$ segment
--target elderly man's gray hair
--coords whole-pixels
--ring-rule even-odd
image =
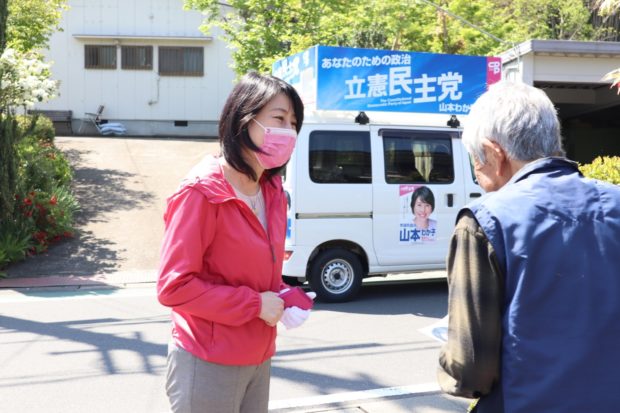
[[[463,143],[470,154],[484,165],[485,161],[482,142],[485,138],[498,144],[507,152],[507,156],[511,159],[526,162],[549,156],[562,156],[564,153],[562,149],[560,127],[556,111],[551,101],[542,90],[520,83],[508,81],[500,81],[489,88],[473,105],[464,125],[463,138]]]

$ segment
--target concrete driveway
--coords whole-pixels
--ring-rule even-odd
[[[103,280],[113,275],[119,280],[154,281],[163,229],[163,216],[166,198],[175,190],[180,180],[206,153],[219,153],[218,141],[210,139],[163,139],[147,138],[57,137],[56,144],[67,156],[74,169],[73,190],[82,208],[76,216],[77,232],[75,238],[53,245],[47,253],[28,258],[22,262],[14,264],[7,269],[8,279],[2,280],[2,287],[21,279],[36,284],[35,278],[54,276],[66,279],[84,279]]]

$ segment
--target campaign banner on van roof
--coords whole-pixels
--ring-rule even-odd
[[[472,56],[323,46],[315,46],[304,51],[275,62],[272,67],[272,73],[293,85],[301,96],[305,105],[311,108],[323,110],[384,111],[458,114],[467,114],[475,101],[491,84],[501,80],[501,59],[496,57]]]

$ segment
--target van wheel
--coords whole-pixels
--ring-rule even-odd
[[[357,294],[362,284],[363,272],[361,263],[359,257],[353,253],[347,250],[338,248],[325,250],[318,255],[311,266],[309,281],[311,287],[321,301],[330,302],[344,302],[353,299]]]

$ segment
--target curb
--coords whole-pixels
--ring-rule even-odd
[[[42,288],[79,288],[83,287],[110,288],[121,288],[137,284],[151,284],[156,282],[156,270],[137,270],[135,271],[121,271],[112,273],[108,273],[89,275],[76,275],[72,274],[47,276],[21,277],[0,279],[0,289],[19,289]]]

